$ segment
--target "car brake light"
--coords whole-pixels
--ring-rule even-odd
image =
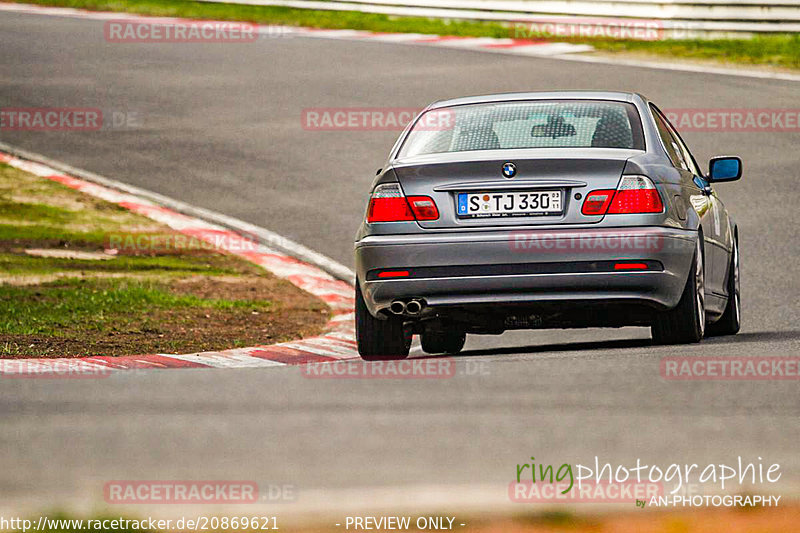
[[[382,184],[375,188],[371,197],[367,217],[367,223],[379,222],[411,221],[414,220],[414,216],[408,203],[398,183]]]
[[[615,270],[647,270],[649,266],[645,263],[616,263],[614,266]]]
[[[383,271],[378,273],[378,278],[388,278],[407,277],[410,275],[409,271]]]
[[[653,182],[645,176],[624,176],[620,184],[616,190],[598,190],[590,192],[584,201],[582,208],[582,214],[587,215],[650,213],[659,213],[663,211],[663,204],[660,196]]]
[[[584,201],[582,208],[582,214],[587,215],[604,215],[614,195],[615,190],[612,189],[608,190],[597,190],[589,193]]]
[[[372,194],[367,214],[367,223],[382,222],[391,222],[421,220],[437,220],[439,215],[435,202],[428,196],[414,196],[406,198],[398,183],[389,183],[377,186]]]
[[[608,214],[641,213],[659,213],[663,211],[663,206],[660,195],[652,181],[648,178],[644,176],[624,176],[620,184],[608,210]]]

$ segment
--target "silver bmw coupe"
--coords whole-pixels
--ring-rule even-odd
[[[713,189],[716,183],[740,179],[743,165],[738,157],[713,157],[705,173],[673,126],[655,105],[639,94],[610,92],[553,92],[505,94],[455,99],[429,105],[403,132],[373,183],[365,216],[356,236],[356,324],[359,353],[366,360],[407,358],[413,335],[418,333],[425,353],[457,353],[463,348],[467,334],[497,334],[513,329],[649,326],[656,343],[696,343],[707,335],[732,335],[740,329],[740,292],[738,227]]]

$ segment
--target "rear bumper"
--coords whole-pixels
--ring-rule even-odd
[[[357,275],[368,309],[375,315],[386,310],[394,299],[421,298],[430,307],[516,304],[596,302],[631,302],[659,308],[671,308],[677,305],[688,275],[697,237],[696,231],[657,227],[571,230],[548,230],[369,236],[356,243],[356,265]],[[618,261],[643,263],[647,269],[615,270]],[[408,277],[377,278],[382,270],[407,271]]]

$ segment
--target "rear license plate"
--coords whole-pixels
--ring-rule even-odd
[[[554,191],[498,192],[474,193],[458,193],[457,198],[457,213],[459,217],[465,218],[488,217],[533,216],[559,215],[563,212],[562,201],[562,190]]]

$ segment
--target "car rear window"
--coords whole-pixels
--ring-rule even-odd
[[[418,119],[403,143],[399,157],[409,157],[428,154],[451,152],[504,149],[567,148],[615,148],[644,150],[642,126],[635,106],[622,102],[583,100],[561,101],[547,100],[463,105],[433,109],[425,113]]]

